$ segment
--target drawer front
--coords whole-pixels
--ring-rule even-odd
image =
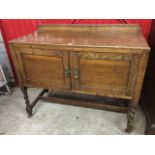
[[[70,89],[71,87],[70,81],[70,77],[66,77],[64,73],[65,71],[65,67],[69,65],[68,54],[67,52],[50,50],[44,49],[40,49],[34,48],[36,49],[26,48],[21,48],[17,50],[16,51],[17,58],[18,62],[19,67],[20,66],[19,70],[21,77],[22,83],[28,85],[36,87],[41,87],[55,89]]]
[[[89,53],[79,52],[72,52],[71,55],[70,62],[71,60],[72,80],[72,86],[74,90],[77,90],[95,94],[104,95],[115,96],[119,95],[126,96],[132,96],[132,91],[133,91],[137,73],[138,65],[140,57],[140,55],[127,54],[107,53],[97,53],[93,52]]]

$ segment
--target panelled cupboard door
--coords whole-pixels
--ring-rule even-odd
[[[136,54],[137,55],[133,54],[123,53],[122,54],[116,53],[106,53],[86,52],[72,52],[70,56],[71,71],[72,85],[72,89],[74,90],[86,92],[91,94],[92,93],[98,95],[106,95],[110,96],[126,98],[131,97],[133,92],[135,83],[140,55]]]
[[[27,85],[42,87],[46,88],[59,89],[69,89],[71,88],[70,77],[70,73],[69,66],[68,53],[63,51],[47,49],[27,48],[21,48],[17,49],[16,47],[16,52],[18,64],[21,67],[19,68],[22,82],[26,84]]]

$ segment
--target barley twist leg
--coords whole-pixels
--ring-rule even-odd
[[[128,111],[127,118],[127,125],[126,132],[129,133],[133,130],[134,124],[134,120],[136,108],[134,107],[132,103],[129,103]]]
[[[21,89],[21,90],[23,93],[25,101],[26,107],[26,111],[28,114],[29,119],[32,115],[32,107],[31,107],[28,95],[27,91],[27,87],[26,86],[22,86]]]

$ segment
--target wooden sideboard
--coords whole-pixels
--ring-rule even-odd
[[[138,25],[119,25],[114,25],[40,25],[37,31],[33,33],[14,40],[10,42],[10,46],[16,69],[19,81],[19,85],[24,95],[26,106],[26,110],[29,117],[32,116],[32,110],[36,103],[41,99],[49,101],[67,104],[85,106],[85,107],[98,108],[122,112],[127,112],[128,115],[126,132],[131,132],[133,127],[133,121],[136,107],[139,101],[141,90],[150,49],[144,38]],[[31,104],[29,100],[27,90],[28,87],[34,87],[45,88],[36,98]],[[124,106],[119,106],[116,104],[106,104],[102,103],[102,96],[122,100],[124,100]],[[67,93],[70,99],[65,99],[59,96],[59,98],[50,95],[52,91]],[[83,96],[83,101],[79,100],[76,95],[79,95]],[[95,102],[93,98],[91,98],[92,96],[101,100]],[[91,97],[86,102],[85,96]],[[45,92],[49,92],[47,96],[44,95]],[[73,101],[72,95],[76,96]]]

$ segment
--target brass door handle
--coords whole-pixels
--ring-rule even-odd
[[[66,77],[70,77],[70,73],[71,73],[70,69],[67,65],[65,68],[65,75]]]
[[[74,71],[74,78],[77,79],[79,78],[79,72],[78,68],[75,68]]]

